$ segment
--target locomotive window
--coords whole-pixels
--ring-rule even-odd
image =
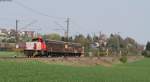
[[[31,40],[34,42],[43,42],[43,40],[38,38],[36,38]]]
[[[38,41],[38,38],[34,39],[31,40],[33,41]]]

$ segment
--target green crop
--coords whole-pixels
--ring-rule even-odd
[[[131,63],[122,64],[118,65],[115,65],[111,67],[96,66],[86,67],[69,66],[63,65],[51,64],[47,64],[36,61],[30,61],[20,62],[5,60],[0,61],[0,82],[150,82],[150,77],[149,79],[150,73],[150,59],[145,59],[137,62]]]

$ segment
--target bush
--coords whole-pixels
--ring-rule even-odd
[[[120,59],[120,60],[122,63],[126,63],[127,61],[127,56],[122,56]]]
[[[150,57],[150,51],[145,50],[145,51],[142,52],[142,55],[146,57]]]
[[[100,53],[99,51],[99,56],[106,56],[107,55],[106,51],[101,51]]]

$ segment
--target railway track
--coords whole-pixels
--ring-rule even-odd
[[[0,57],[0,59],[24,59],[28,57],[26,57]]]
[[[74,58],[81,58],[79,57],[30,57],[32,58],[26,57],[0,57],[0,59],[61,59]]]

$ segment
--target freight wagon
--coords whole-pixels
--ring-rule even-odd
[[[14,51],[16,48],[16,43],[0,43],[0,51]],[[18,42],[18,50],[24,50],[25,46],[25,43],[24,42],[20,42],[19,44]]]
[[[10,51],[14,49],[15,49],[15,43],[0,43],[0,51]]]
[[[67,42],[62,41],[46,40],[45,41],[40,37],[33,39],[32,42],[26,42],[25,48],[24,51],[25,55],[29,57],[45,56],[57,57],[66,56],[81,56],[83,54],[84,50],[81,44],[77,43]]]

